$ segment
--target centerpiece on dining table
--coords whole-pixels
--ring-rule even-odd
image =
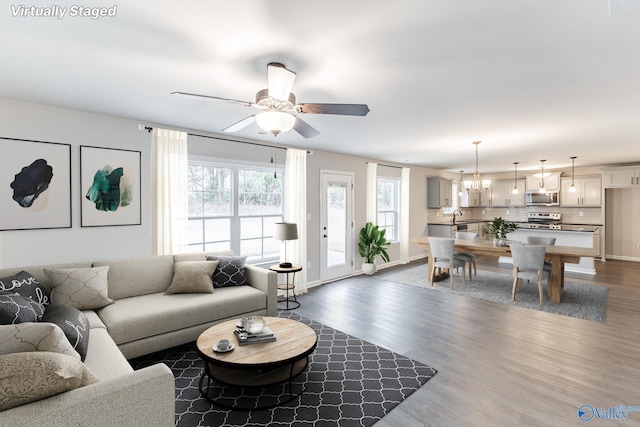
[[[493,242],[494,246],[508,246],[510,242],[506,239],[508,234],[514,231],[518,228],[516,223],[506,220],[501,217],[494,217],[494,219],[483,227],[482,230],[484,233],[489,235],[493,238]]]

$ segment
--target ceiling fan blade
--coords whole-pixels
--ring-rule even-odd
[[[231,133],[236,132],[255,122],[255,115],[252,115],[241,120],[221,130],[224,132],[229,133]]]
[[[171,92],[172,95],[188,97],[202,98],[210,100],[220,100],[228,102],[238,103],[247,106],[253,106],[254,103],[246,101],[232,99],[212,96],[199,94],[195,94],[183,92]]]
[[[269,96],[275,99],[283,101],[287,101],[292,90],[292,89],[296,74],[286,69],[285,66],[279,63],[270,63],[268,66],[268,90]]]
[[[318,131],[300,118],[296,116],[296,120],[293,129],[301,135],[306,138],[312,138],[320,134]]]
[[[296,109],[299,113],[312,114],[328,114],[343,115],[362,116],[366,116],[370,110],[366,104],[336,104],[314,103],[296,104]]]

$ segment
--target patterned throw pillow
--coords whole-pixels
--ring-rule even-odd
[[[75,351],[79,354],[82,361],[84,361],[86,356],[89,340],[89,322],[87,318],[82,312],[75,308],[67,305],[63,305],[49,304],[45,309],[41,322],[48,322],[57,325],[62,331]]]
[[[0,294],[0,324],[3,325],[17,324],[25,322],[36,322],[40,320],[44,313],[44,305],[31,300],[18,294]]]
[[[63,354],[48,352],[30,352],[26,353],[14,353],[0,356],[0,405],[0,411],[2,411],[98,382],[98,377],[83,363],[79,360]]]
[[[218,261],[192,261],[188,262],[178,262],[174,263],[174,274],[172,283],[164,294],[193,293],[213,293],[214,290],[212,280],[212,276],[218,264]]]
[[[81,358],[71,345],[61,328],[57,324],[37,322],[39,323],[28,322],[26,323],[0,326],[0,355],[13,353],[37,351],[54,352],[68,355],[80,360]]]
[[[34,301],[43,304],[49,304],[49,296],[47,290],[41,286],[38,280],[31,274],[25,271],[22,271],[15,275],[3,278],[0,278],[0,294],[5,293],[13,294],[17,293]]]
[[[246,285],[245,268],[246,256],[208,256],[206,260],[213,261],[219,261],[218,265],[212,277],[214,287],[218,288],[228,286]]]
[[[89,268],[49,269],[44,270],[50,280],[52,288],[51,295],[51,304],[66,304],[81,310],[98,309],[115,302],[108,297],[108,281],[107,281],[109,266],[101,266]]]

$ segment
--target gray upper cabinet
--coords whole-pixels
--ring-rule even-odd
[[[427,207],[431,208],[452,207],[452,181],[436,177],[429,177],[427,180]]]

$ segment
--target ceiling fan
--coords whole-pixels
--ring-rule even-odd
[[[238,103],[242,105],[261,109],[262,111],[245,118],[223,129],[223,132],[236,132],[255,122],[264,130],[276,136],[281,133],[293,129],[305,138],[311,138],[317,136],[319,132],[295,114],[324,114],[362,116],[366,116],[370,110],[366,104],[297,103],[295,95],[291,92],[296,74],[280,63],[273,62],[268,64],[268,88],[256,92],[256,101],[252,102],[206,95],[178,92],[172,92],[173,95],[212,99]]]

